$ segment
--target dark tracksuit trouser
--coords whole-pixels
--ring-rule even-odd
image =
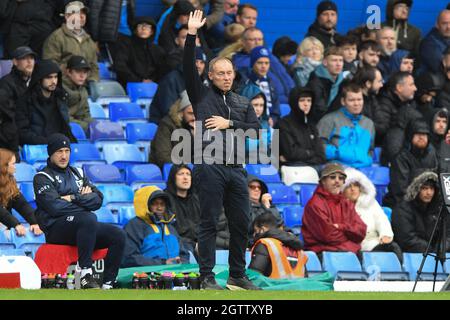
[[[216,236],[217,230],[216,228],[219,216],[223,207],[227,218],[230,233],[229,254],[229,270],[230,276],[238,278],[245,275],[245,252],[248,241],[248,231],[250,220],[250,206],[247,182],[247,172],[241,167],[232,167],[221,165],[215,165],[201,164],[194,166],[193,172],[196,190],[199,196],[201,211],[201,218],[198,241],[200,273],[202,278],[212,275],[215,264]]]
[[[81,268],[91,268],[93,263],[92,258],[93,251],[97,249],[109,248],[105,260],[105,268],[103,276],[104,282],[115,280],[119,269],[123,254],[126,236],[123,230],[115,226],[98,222],[95,214],[90,212],[86,212],[64,217],[55,222],[49,229],[46,234],[46,239],[47,243],[78,246],[78,263]]]

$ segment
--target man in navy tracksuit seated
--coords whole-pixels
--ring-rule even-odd
[[[116,278],[122,257],[125,241],[125,234],[123,230],[111,225],[97,222],[96,214],[92,212],[102,207],[103,195],[83,174],[82,170],[68,165],[70,158],[70,140],[64,135],[57,133],[49,137],[47,149],[49,157],[47,161],[47,166],[34,176],[34,190],[36,197],[37,209],[36,214],[40,227],[44,231],[47,243],[78,246],[78,264],[81,269],[81,275],[80,284],[83,289],[98,289],[99,286],[92,276],[92,254],[95,249],[107,248],[108,252],[105,259],[105,266],[102,289],[111,289]]]
[[[234,129],[260,129],[260,125],[253,108],[247,99],[231,91],[235,75],[232,62],[225,58],[217,58],[210,61],[208,76],[212,83],[210,87],[204,86],[195,67],[195,41],[197,30],[203,26],[206,20],[202,18],[202,11],[198,10],[190,14],[188,25],[188,34],[185,45],[183,65],[186,88],[195,113],[196,121],[200,121],[201,125],[196,126],[196,130],[202,133],[206,130],[206,141],[202,142],[201,147],[202,157],[198,157],[199,148],[194,146],[194,182],[199,197],[201,211],[198,243],[201,289],[222,290],[221,286],[216,283],[213,271],[215,259],[217,224],[222,208],[224,206],[230,232],[229,260],[230,268],[230,275],[227,281],[227,288],[231,290],[259,290],[245,275],[245,252],[248,241],[249,217],[250,206],[246,176],[246,172],[242,165],[245,155],[235,155],[235,143],[227,143],[225,135],[235,141],[238,134]],[[217,152],[213,155],[207,155],[210,145],[218,142],[223,148],[222,152]]]

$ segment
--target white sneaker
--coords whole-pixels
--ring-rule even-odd
[[[103,290],[109,290],[114,288],[113,286],[113,282],[111,281],[107,281],[109,282],[104,283],[101,288]]]

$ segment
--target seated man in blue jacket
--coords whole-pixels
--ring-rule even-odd
[[[174,225],[175,221],[175,214],[169,212],[170,202],[168,195],[156,186],[147,186],[136,191],[134,199],[134,204],[136,217],[130,220],[124,228],[127,236],[125,250],[122,262],[122,267],[132,267],[154,265],[173,264],[177,264],[188,261],[188,253],[180,243],[179,237]]]
[[[322,118],[318,124],[319,135],[324,144],[326,157],[327,161],[338,161],[346,165],[356,168],[368,167],[372,165],[372,153],[374,148],[375,130],[373,121],[362,114],[363,104],[363,95],[361,86],[352,83],[348,83],[343,86],[342,93],[341,103],[343,107],[339,110],[326,115]]]
[[[70,158],[70,139],[58,132],[49,137],[47,149],[49,157],[47,161],[47,166],[35,175],[33,183],[37,207],[36,215],[39,225],[45,234],[47,243],[77,246],[78,250],[78,265],[81,269],[81,276],[80,283],[82,289],[100,289],[92,274],[92,256],[94,249],[108,248],[108,252],[105,259],[105,265],[102,289],[112,289],[119,269],[125,243],[125,233],[121,229],[109,224],[97,222],[97,215],[91,211],[98,210],[102,205],[103,195],[84,175],[82,170],[68,165]]]

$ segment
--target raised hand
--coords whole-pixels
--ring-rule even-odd
[[[202,18],[203,14],[202,10],[195,10],[194,12],[190,12],[189,16],[188,27],[188,33],[193,35],[197,34],[197,30],[203,27],[203,26],[206,22],[206,18]]]

